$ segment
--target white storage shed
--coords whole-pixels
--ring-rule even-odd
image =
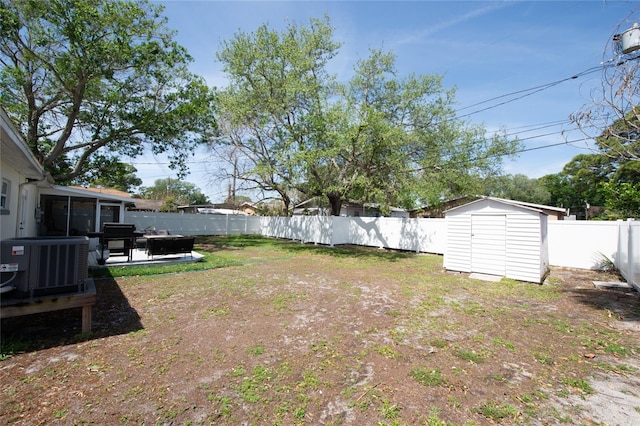
[[[447,231],[447,245],[444,255],[444,267],[449,270],[464,272],[490,274],[528,282],[543,283],[549,270],[547,238],[547,214],[541,210],[520,204],[515,201],[486,197],[446,211],[445,216]]]

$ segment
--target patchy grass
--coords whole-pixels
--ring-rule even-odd
[[[410,370],[409,375],[424,386],[439,386],[445,383],[445,380],[440,370],[437,369],[433,370],[428,370],[421,368]]]
[[[205,262],[126,271],[112,270],[97,283],[98,301],[93,312],[94,326],[91,334],[80,335],[80,312],[68,311],[3,320],[0,389],[5,403],[0,407],[2,423],[45,424],[49,422],[111,424],[330,424],[429,425],[603,423],[586,408],[568,407],[576,399],[586,404],[597,388],[591,384],[593,373],[636,380],[638,345],[636,334],[615,327],[622,319],[639,315],[637,301],[586,288],[597,272],[554,271],[544,286],[503,279],[497,283],[482,283],[443,269],[440,256],[347,246],[333,248],[253,236],[198,237],[195,249],[206,256]]]

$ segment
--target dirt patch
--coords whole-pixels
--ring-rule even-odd
[[[637,293],[593,288],[592,280],[608,281],[611,277],[592,271],[554,269],[544,286],[505,280],[490,284],[442,270],[441,257],[355,248],[335,249],[269,241],[227,241],[234,249],[221,249],[220,238],[198,248],[234,257],[241,265],[193,273],[99,280],[92,336],[80,336],[80,312],[74,310],[2,320],[3,354],[11,347],[24,349],[0,362],[0,421],[6,424],[90,423],[105,424],[430,424],[640,424],[638,360],[640,309]]]

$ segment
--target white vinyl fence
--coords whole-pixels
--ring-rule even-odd
[[[620,224],[619,232],[618,249],[616,260],[616,264],[628,283],[632,284],[640,292],[640,222],[628,221]]]
[[[271,237],[295,240],[304,243],[312,243],[330,245],[352,244],[394,249],[443,254],[446,241],[446,229],[444,219],[371,218],[363,217],[298,216],[290,217],[261,217],[238,215],[222,215],[159,213],[149,212],[132,212],[126,211],[124,222],[135,224],[137,230],[141,231],[147,229],[168,230],[171,234],[198,235],[258,234]]]
[[[279,217],[261,217],[237,215],[219,215],[131,212],[126,211],[124,222],[135,224],[137,231],[152,228],[169,230],[171,234],[194,235],[212,235],[253,234],[332,246],[344,244],[351,244],[438,254],[444,254],[446,247],[446,228],[445,219],[425,219],[311,216]],[[603,221],[548,221],[548,234],[549,263],[554,266],[588,269],[597,269],[612,261],[628,281],[640,291],[640,222],[628,221],[607,222]]]

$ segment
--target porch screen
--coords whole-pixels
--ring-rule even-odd
[[[83,236],[95,229],[96,211],[96,200],[88,198],[48,195],[41,195],[41,202],[42,216],[39,228],[39,236]]]

